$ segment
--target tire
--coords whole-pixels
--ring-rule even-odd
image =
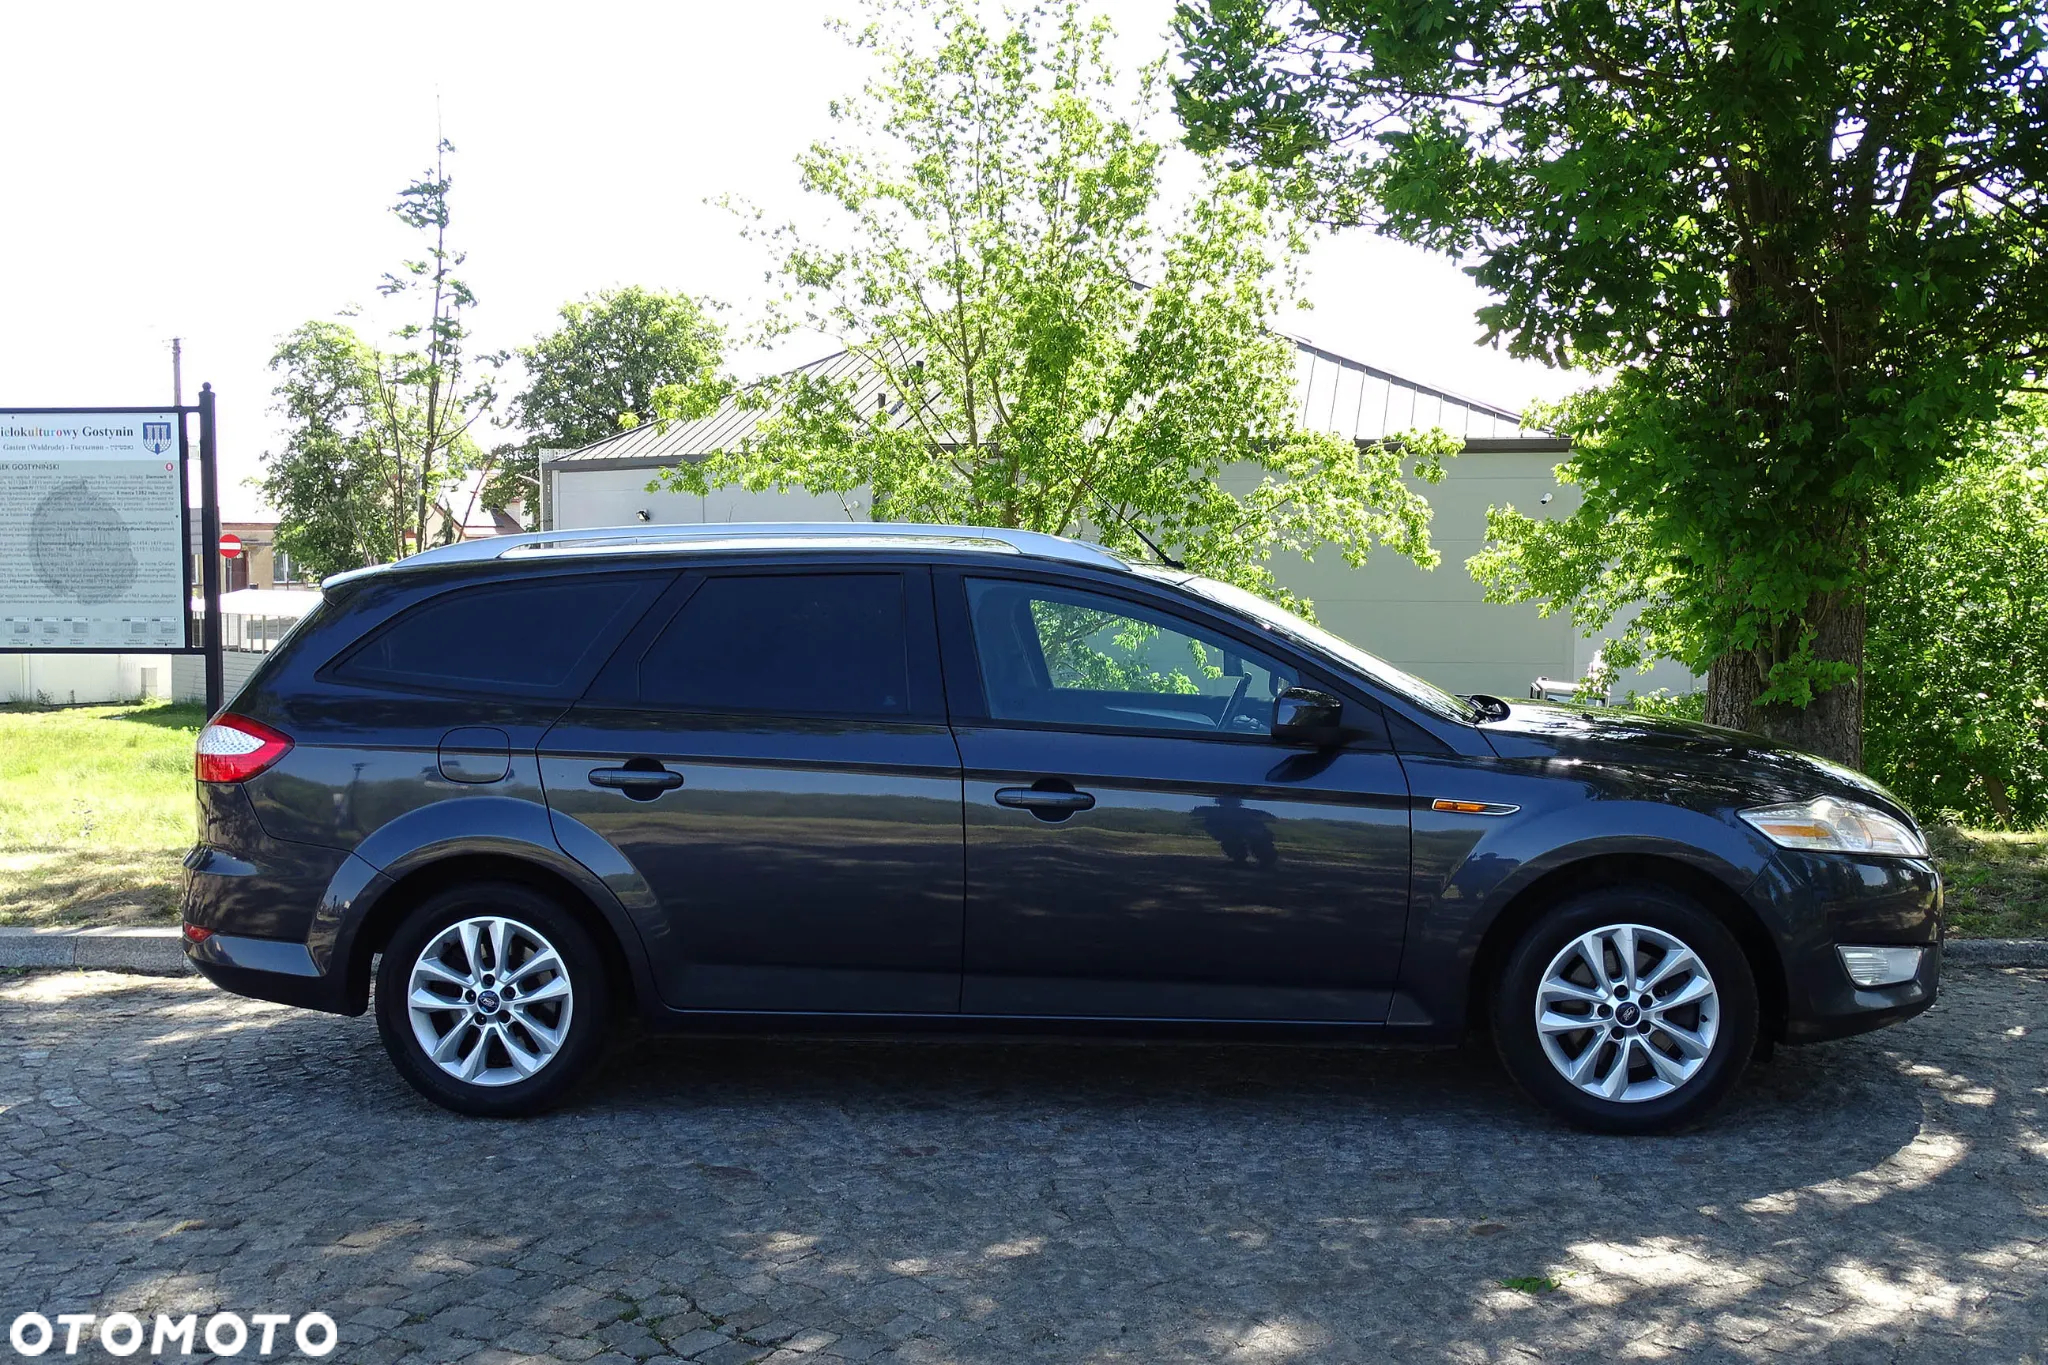
[[[1617,885],[1575,894],[1552,908],[1527,930],[1503,966],[1492,1001],[1492,1031],[1507,1071],[1532,1098],[1577,1128],[1612,1134],[1651,1134],[1678,1130],[1702,1122],[1729,1097],[1755,1051],[1760,1027],[1757,988],[1749,960],[1728,928],[1712,913],[1679,892],[1653,885]],[[1633,942],[1636,971],[1617,981],[1622,950]],[[1605,980],[1594,987],[1591,954],[1598,947]],[[1538,993],[1542,992],[1551,1028],[1539,1028]],[[1564,1021],[1584,1017],[1590,1022],[1583,1028],[1559,1027]],[[1640,1004],[1644,984],[1652,987],[1654,1006]]]
[[[459,886],[431,896],[406,918],[386,946],[378,972],[375,1009],[382,1042],[400,1074],[425,1097],[455,1112],[480,1117],[518,1117],[551,1108],[591,1067],[601,1051],[611,1005],[598,948],[579,920],[552,897],[518,883],[488,882]],[[415,1008],[419,998],[447,999],[447,1008]],[[500,951],[511,965],[510,990],[496,956]]]

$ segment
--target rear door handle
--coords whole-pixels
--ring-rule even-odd
[[[995,802],[1004,806],[1039,811],[1073,812],[1091,809],[1096,803],[1095,797],[1088,792],[1048,790],[1029,788],[1001,788],[994,793]]]
[[[614,767],[592,769],[588,774],[588,782],[594,787],[625,790],[670,790],[684,786],[684,775],[665,769],[651,768]]]

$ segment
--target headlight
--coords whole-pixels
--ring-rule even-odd
[[[1740,811],[1741,818],[1780,846],[1802,850],[1923,857],[1928,853],[1924,840],[1911,826],[1867,804],[1828,797],[1818,797],[1805,802]]]

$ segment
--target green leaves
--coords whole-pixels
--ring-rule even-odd
[[[1547,1276],[1515,1276],[1499,1280],[1497,1284],[1508,1290],[1532,1296],[1538,1296],[1553,1293],[1563,1287],[1558,1279]]]
[[[2034,399],[1967,455],[1945,479],[1916,498],[1888,505],[1880,518],[1868,646],[1868,750],[1872,769],[1924,817],[2029,829],[2048,822],[2048,409]]]
[[[390,558],[394,527],[400,515],[392,463],[375,421],[377,354],[350,327],[334,322],[309,322],[283,338],[269,365],[280,377],[272,397],[285,422],[286,440],[282,449],[265,453],[261,489],[266,500],[280,511],[277,546],[318,577]]]
[[[704,306],[685,295],[630,286],[606,290],[561,306],[559,327],[519,351],[529,379],[511,403],[511,417],[535,442],[548,447],[578,447],[659,415],[685,421],[713,408],[726,389],[720,374],[724,335]]]
[[[1614,657],[1671,656],[1715,673],[1720,720],[1810,740],[1854,761],[1854,714],[1822,735],[1794,713],[1812,705],[1855,708],[1863,607],[1880,509],[1929,485],[1995,421],[2008,393],[2036,373],[2047,326],[2048,103],[2042,100],[2040,7],[2029,0],[1878,0],[1846,9],[1834,0],[1516,4],[1503,0],[1350,0],[1342,5],[1211,0],[1178,10],[1187,73],[1174,91],[1193,146],[1232,152],[1314,213],[1468,257],[1470,274],[1495,297],[1479,319],[1513,353],[1608,370],[1613,382],[1566,405],[1550,419],[1578,444],[1564,471],[1587,495],[1568,522],[1538,522],[1501,508],[1489,548],[1472,562],[1498,601],[1541,601],[1593,627],[1646,600]]]
[[[280,515],[279,545],[316,574],[380,563],[460,534],[461,508],[450,518],[435,507],[457,480],[482,459],[468,432],[496,401],[491,376],[503,356],[469,354],[466,315],[476,298],[455,274],[466,258],[448,244],[450,178],[444,166],[450,143],[438,142],[435,166],[402,190],[393,214],[424,237],[425,255],[384,276],[378,291],[397,306],[420,305],[391,328],[393,349],[380,350],[340,323],[309,322],[285,337],[269,366],[282,377],[272,393],[288,422],[284,449],[264,454],[263,490]]]
[[[767,381],[739,399],[763,418],[741,444],[668,476],[672,484],[697,491],[724,484],[837,493],[877,518],[996,525],[1091,536],[1141,559],[1146,536],[1199,570],[1277,595],[1267,563],[1275,550],[1334,546],[1355,564],[1378,542],[1429,563],[1428,509],[1403,472],[1430,474],[1457,443],[1440,433],[1370,450],[1295,427],[1295,346],[1271,330],[1304,241],[1298,223],[1261,177],[1206,161],[1187,197],[1168,204],[1165,148],[1146,131],[1155,70],[1126,83],[1105,61],[1106,22],[1070,5],[987,22],[966,3],[882,7],[857,42],[879,54],[880,70],[859,98],[834,106],[847,141],[820,141],[798,161],[804,184],[819,200],[821,223],[772,232],[788,297],[772,323],[846,338],[858,371],[835,381],[806,370]]]

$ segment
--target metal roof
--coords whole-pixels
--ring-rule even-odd
[[[1326,431],[1366,442],[1438,426],[1459,437],[1486,439],[1545,437],[1546,433],[1524,426],[1521,413],[1412,380],[1338,354],[1297,337],[1290,337],[1298,349],[1296,425],[1310,431]]]
[[[1056,560],[1096,568],[1129,569],[1127,562],[1099,545],[1033,531],[928,524],[766,522],[632,526],[548,531],[481,538],[430,549],[391,564],[351,571],[325,579],[324,587],[370,574],[493,561],[738,550],[762,552],[799,550],[906,549],[959,550]]]
[[[1548,439],[1547,433],[1524,427],[1521,413],[1424,384],[1337,354],[1300,338],[1289,337],[1297,349],[1296,421],[1301,428],[1372,442],[1413,430],[1439,427],[1469,440]],[[671,425],[648,423],[565,453],[543,455],[544,462],[555,468],[622,468],[671,466],[734,448],[773,410],[751,407],[735,394],[705,417]],[[900,426],[912,419],[877,367],[846,349],[784,373],[849,384],[856,411],[881,408]]]

